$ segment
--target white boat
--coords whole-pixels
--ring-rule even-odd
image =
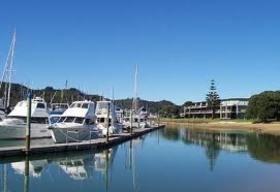
[[[4,120],[0,122],[0,139],[25,139],[26,127],[26,123],[28,106],[28,102],[27,100],[23,100],[23,101],[18,102],[14,109],[12,110]],[[30,137],[33,138],[44,138],[51,137],[50,131],[48,130],[49,116],[47,105],[43,98],[37,97],[33,99],[32,98],[31,111],[31,130]]]
[[[143,107],[136,112],[132,114],[132,117],[127,117],[125,118],[123,123],[125,128],[130,128],[132,125],[132,128],[148,128],[152,126],[150,121],[149,114],[145,108]],[[131,122],[132,120],[132,124]]]
[[[99,101],[97,102],[96,111],[97,122],[97,126],[102,132],[103,136],[106,136],[107,134],[107,130],[108,124],[109,122],[109,134],[117,134],[122,132],[123,125],[118,121],[115,110],[115,107],[112,101]],[[109,111],[109,115],[108,113]]]
[[[95,106],[94,102],[85,100],[87,101],[79,101],[73,102],[70,106],[61,116],[58,122],[50,126],[51,131],[51,135],[55,143],[79,142],[83,140],[87,140],[98,137],[100,134],[100,132],[96,126]]]

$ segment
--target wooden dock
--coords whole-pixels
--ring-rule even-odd
[[[109,142],[107,142],[106,138],[99,138],[90,140],[86,140],[81,142],[75,142],[59,144],[55,144],[37,145],[31,146],[29,154],[30,156],[35,155],[45,154],[48,153],[69,152],[73,151],[92,150],[100,150],[109,148],[116,145],[130,140],[141,136],[158,129],[164,128],[164,125],[160,125],[160,126],[149,128],[134,129],[132,134],[128,133],[124,133],[112,135],[109,139]],[[25,150],[24,146],[20,146],[15,147],[0,147],[0,157],[3,158],[19,156],[26,156]]]

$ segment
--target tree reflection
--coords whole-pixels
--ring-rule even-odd
[[[168,129],[164,129],[162,133],[163,138],[166,138],[168,140],[177,141],[181,138],[180,137],[179,129],[175,128],[166,128]]]
[[[223,132],[207,130],[188,129],[180,128],[182,129],[170,128],[166,128],[163,133],[163,137],[169,140],[174,141],[180,140],[184,143],[188,145],[192,144],[201,146],[201,147],[205,148],[205,152],[206,156],[209,161],[209,167],[211,171],[213,171],[218,157],[221,150],[224,150],[232,152],[236,152],[238,153],[247,151],[247,144],[246,139],[247,133],[243,132],[236,133],[227,131],[227,132],[223,131]]]
[[[280,147],[279,149],[280,143],[280,136],[264,134],[252,134],[247,136],[248,151],[252,158],[266,162],[275,163],[280,163]]]
[[[209,141],[207,142],[206,147],[206,151],[205,149],[206,155],[207,159],[208,157],[209,163],[209,167],[211,171],[213,171],[215,166],[215,163],[218,157],[220,151],[220,147],[219,144],[216,139],[216,134],[212,134]]]

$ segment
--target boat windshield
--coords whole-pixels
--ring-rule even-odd
[[[97,122],[99,123],[103,123],[107,122],[106,119],[107,118],[97,118]],[[111,123],[111,118],[109,118],[109,123]]]
[[[84,120],[84,118],[78,117],[76,117],[74,122],[76,123],[83,124]]]
[[[99,123],[104,123],[105,122],[105,118],[98,118],[97,121]]]
[[[37,106],[37,108],[41,108],[44,109],[45,107],[44,103],[38,103]]]
[[[89,104],[88,103],[84,103],[82,106],[82,108],[88,108],[89,106]]]
[[[7,116],[6,120],[7,119],[18,119],[22,120],[26,122],[26,117],[20,116]]]
[[[61,117],[58,122],[65,122],[63,121],[67,118],[65,117]]]
[[[31,119],[31,123],[46,124],[48,124],[48,118],[42,117],[32,117]]]
[[[111,104],[107,102],[101,102],[103,103],[99,103],[98,106],[99,109],[107,109],[108,108],[108,104]]]
[[[75,107],[75,103],[74,103],[70,105],[70,108],[74,108]]]
[[[81,103],[74,103],[70,105],[70,108],[79,108],[81,105]]]
[[[69,122],[67,123],[72,122],[73,122],[75,118],[73,117],[66,117],[64,121],[65,122]]]

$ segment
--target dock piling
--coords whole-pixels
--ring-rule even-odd
[[[31,91],[29,91],[27,100],[28,100],[27,116],[26,132],[26,142],[25,151],[26,155],[28,155],[30,150],[30,140],[31,124],[31,114],[32,100],[31,102],[32,96]]]
[[[109,128],[110,124],[109,120],[110,116],[110,104],[108,101],[107,112],[107,121],[106,126],[107,130],[106,135],[106,141],[109,142]]]

